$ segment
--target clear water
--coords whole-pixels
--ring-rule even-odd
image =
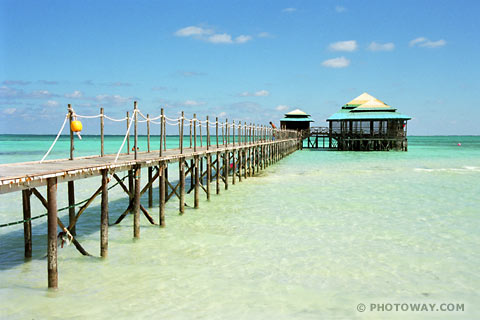
[[[142,217],[141,240],[133,241],[132,217],[127,217],[122,224],[109,229],[109,256],[106,260],[82,257],[72,245],[59,250],[59,291],[47,291],[46,240],[45,218],[33,221],[34,257],[29,263],[23,260],[23,226],[0,228],[0,319],[83,319],[87,318],[104,319],[156,318],[171,319],[367,319],[480,318],[480,276],[478,269],[480,262],[480,137],[410,137],[408,152],[348,152],[298,151],[264,171],[258,176],[236,184],[208,202],[203,197],[198,210],[188,207],[184,216],[178,216],[178,201],[167,202],[166,229],[152,226]],[[0,163],[37,160],[49,146],[52,137],[2,136],[0,140]],[[464,303],[465,312],[357,312],[357,303],[404,303]],[[99,255],[99,198],[81,218],[77,227],[78,239],[89,252]],[[21,219],[21,193],[1,194],[0,223]],[[126,199],[120,188],[110,190],[110,216],[113,221],[126,207]],[[77,199],[86,199],[100,183],[99,177],[76,182]],[[77,143],[77,152],[92,153],[98,149],[98,141],[85,137],[82,145]],[[66,185],[61,184],[58,191],[59,207],[67,204]],[[32,198],[34,215],[44,212],[39,202]],[[119,145],[117,141],[108,146],[113,153]],[[156,196],[152,215],[158,217]],[[193,206],[193,197],[189,194],[187,204]],[[68,221],[63,212],[61,218]]]

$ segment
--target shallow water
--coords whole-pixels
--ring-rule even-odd
[[[142,216],[141,240],[133,241],[132,217],[127,217],[121,225],[109,228],[109,257],[105,260],[81,257],[72,245],[59,250],[59,291],[46,291],[46,218],[33,221],[34,243],[34,259],[25,263],[23,259],[23,230],[21,226],[0,228],[0,318],[15,319],[108,318],[223,319],[273,319],[428,318],[435,317],[472,319],[480,317],[480,284],[479,265],[480,223],[480,137],[411,137],[408,152],[348,152],[298,151],[264,171],[258,176],[236,184],[207,202],[202,194],[200,209],[187,208],[185,215],[178,216],[178,201],[167,202],[166,229],[151,226]],[[357,312],[357,303],[412,303],[464,303],[465,312]],[[99,255],[99,198],[80,220],[77,229],[80,241],[89,252]],[[0,224],[22,218],[20,193],[1,195]],[[25,161],[30,155],[15,155],[16,148],[20,154],[22,144],[0,141],[0,162]],[[126,199],[118,187],[110,191],[110,216],[113,221],[125,209]],[[99,177],[76,182],[77,200],[87,198],[100,183]],[[67,202],[66,184],[59,186],[59,208]],[[24,136],[33,146],[27,150],[46,150],[52,137],[45,139],[46,149]],[[37,200],[32,200],[34,215],[44,212]],[[86,152],[95,149],[91,146],[77,146]],[[158,218],[157,197],[152,214]],[[187,204],[193,207],[193,198],[189,194]]]

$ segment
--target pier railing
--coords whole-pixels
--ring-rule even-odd
[[[213,119],[206,115],[203,121],[194,113],[191,119],[185,116],[185,112],[181,110],[181,115],[177,118],[170,118],[165,115],[164,108],[160,108],[160,114],[153,117],[148,114],[144,115],[138,107],[135,100],[133,111],[127,111],[125,118],[112,118],[104,113],[104,109],[100,108],[99,115],[78,115],[72,106],[68,104],[68,112],[65,116],[64,122],[51,146],[40,162],[44,161],[48,156],[62,133],[67,122],[69,122],[70,140],[70,160],[74,160],[75,140],[75,133],[72,129],[72,122],[81,119],[99,119],[100,143],[98,156],[105,157],[105,120],[126,123],[126,131],[123,141],[116,154],[115,163],[118,159],[120,154],[134,154],[135,160],[139,151],[138,132],[140,125],[146,124],[146,141],[148,153],[156,151],[160,157],[167,149],[166,132],[167,126],[177,127],[178,137],[179,135],[178,148],[181,155],[186,147],[197,151],[197,147],[206,147],[208,151],[212,146],[222,147],[249,145],[259,142],[265,142],[278,140],[297,139],[301,138],[301,132],[294,130],[278,129],[265,125],[236,121],[229,122],[226,118],[224,122],[217,117]],[[159,126],[158,134],[160,138],[159,145],[155,149],[151,143],[152,124]],[[132,130],[134,141],[131,142]]]

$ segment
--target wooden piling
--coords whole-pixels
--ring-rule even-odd
[[[238,176],[239,182],[242,182],[242,175],[241,170],[243,163],[242,154],[242,150],[240,149],[237,150],[238,166]],[[239,136],[240,138],[240,135]]]
[[[148,113],[147,115],[147,120],[146,118],[147,122],[147,152],[150,152],[150,118]]]
[[[236,179],[236,161],[235,150],[232,150],[232,181],[232,185],[235,185]],[[234,129],[233,132],[235,131]]]
[[[73,110],[70,103],[69,105],[68,103],[69,124],[70,140],[70,158],[68,159],[73,160],[74,158],[74,134],[72,130],[71,126],[73,119]]]
[[[138,118],[137,105],[137,101],[134,101],[134,159],[137,160],[138,146]]]
[[[194,188],[194,208],[199,208],[199,196],[200,182],[199,177],[200,179],[199,168],[199,157],[197,156],[195,156],[194,163],[195,161],[194,168],[195,183]]]
[[[179,180],[180,186],[180,195],[179,204],[180,214],[183,214],[185,210],[185,158],[180,158],[179,161],[179,168],[180,182]]]
[[[165,227],[165,201],[166,197],[165,192],[166,187],[165,172],[166,168],[162,162],[159,162],[159,169],[161,174],[159,178],[159,226],[161,227]]]
[[[224,172],[223,170],[224,178],[224,182],[225,190],[228,190],[228,176],[229,168],[228,157],[228,153],[226,150],[223,155],[225,156],[223,157],[224,163]]]
[[[48,234],[47,257],[48,283],[48,288],[54,289],[58,288],[58,281],[57,258],[57,177],[47,178],[47,197],[48,213],[47,224]]]
[[[151,208],[153,207],[153,187],[151,182],[152,182],[153,171],[153,167],[149,166],[151,167],[148,167],[148,182],[150,186],[149,185],[148,192],[148,207]]]
[[[128,133],[127,136],[126,143],[127,141],[127,154],[130,154],[130,132],[128,132],[129,125],[130,121],[129,112],[128,110],[126,113],[126,128],[128,129],[126,129]]]
[[[211,175],[211,154],[208,154],[207,157],[207,169],[206,167],[207,172],[206,189],[207,196],[207,200],[210,200],[210,195],[211,189],[210,191]],[[208,125],[208,122],[207,123]]]
[[[133,221],[134,227],[134,238],[140,238],[140,203],[141,179],[140,181],[141,175],[141,167],[140,165],[136,165],[134,170],[135,178],[134,176],[135,183],[133,204],[134,222]]]
[[[100,234],[100,254],[102,258],[106,258],[108,254],[108,228],[109,218],[108,195],[108,169],[102,169],[102,186],[101,207],[101,211]]]
[[[31,205],[30,201],[31,197],[31,189],[27,189],[22,191],[23,216],[24,221],[23,226],[24,224],[24,245],[25,249],[24,252],[24,256],[27,260],[32,257],[32,237],[31,214]]]
[[[216,170],[215,174],[216,180],[216,194],[220,194],[220,166],[221,168],[220,161],[220,152],[217,152],[216,155]],[[217,145],[218,143],[218,133],[217,135]],[[218,126],[217,127],[217,134],[218,132]],[[218,121],[217,124],[218,125]]]
[[[164,114],[164,110],[165,109],[161,108],[160,126],[160,141],[159,152],[159,156],[162,157],[162,146],[164,131],[164,125],[165,121]]]
[[[69,219],[69,224],[71,224],[73,220],[74,220],[76,215],[75,200],[75,196],[74,181],[68,181],[68,191]],[[74,224],[69,232],[74,236],[76,235],[76,228]]]

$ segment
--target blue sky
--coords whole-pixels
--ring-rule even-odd
[[[326,125],[325,119],[345,103],[364,92],[369,93],[413,118],[409,124],[409,135],[445,134],[480,134],[480,109],[476,105],[480,99],[479,23],[480,1],[468,1],[184,1],[20,1],[0,0],[0,133],[57,133],[70,102],[78,114],[95,115],[101,106],[109,116],[120,117],[133,108],[133,100],[137,100],[142,113],[156,115],[163,106],[168,116],[175,117],[183,109],[189,118],[194,113],[263,124],[280,119],[285,112],[298,107],[312,114],[317,126]],[[85,133],[98,133],[98,120],[85,120]],[[108,123],[107,133],[122,133],[125,125]]]

